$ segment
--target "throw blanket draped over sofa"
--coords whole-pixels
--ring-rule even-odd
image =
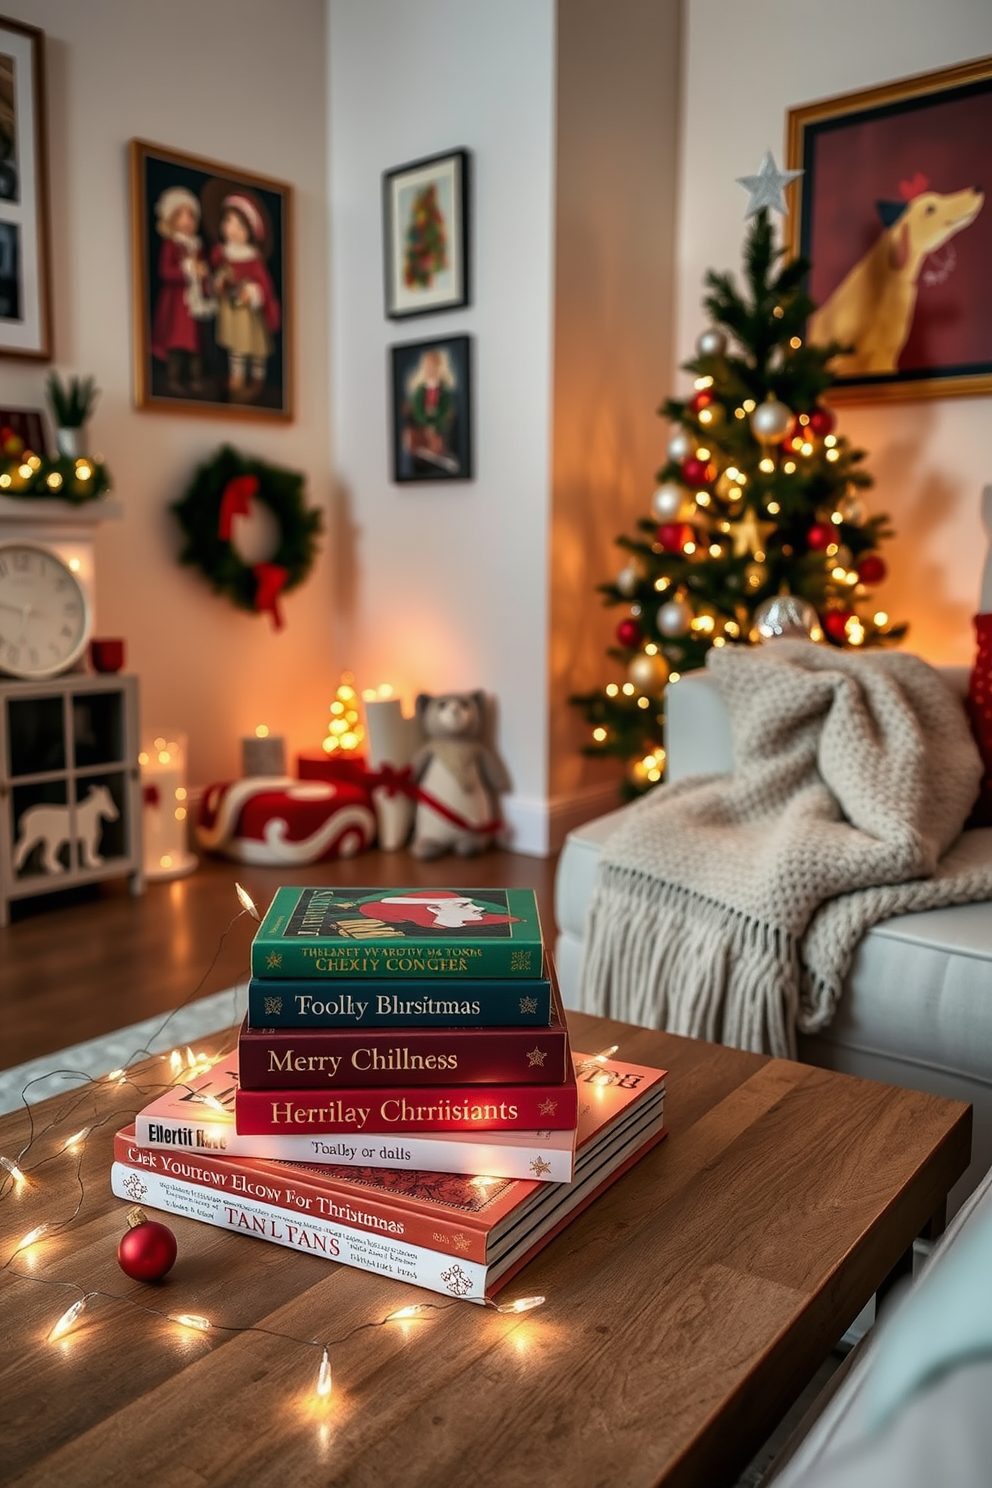
[[[929,665],[911,654],[843,651],[784,638],[759,647],[727,647],[710,651],[706,665],[728,706],[736,767],[732,775],[692,777],[651,791],[604,846],[590,911],[581,992],[582,1010],[610,1017],[619,1008],[634,1022],[747,1049],[795,1057],[796,1029],[811,1033],[830,1022],[856,944],[870,926],[892,915],[992,897],[992,869],[979,863],[962,828],[978,792],[982,766],[961,702]]]

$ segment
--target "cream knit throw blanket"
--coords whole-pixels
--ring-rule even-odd
[[[897,913],[992,897],[987,831],[961,834],[983,770],[960,700],[932,667],[910,654],[849,652],[782,638],[759,647],[711,649],[706,664],[728,708],[736,768],[732,775],[697,776],[659,787],[638,803],[603,849],[589,915],[580,1006],[586,1011],[747,1049],[795,1057],[796,1029],[809,1033],[830,1022],[856,943],[870,926]]]

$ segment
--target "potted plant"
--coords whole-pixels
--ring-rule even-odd
[[[72,376],[63,382],[56,371],[49,373],[46,386],[56,430],[56,441],[59,454],[62,458],[77,459],[88,454],[86,446],[85,426],[95,406],[100,391],[91,375],[84,378]]]

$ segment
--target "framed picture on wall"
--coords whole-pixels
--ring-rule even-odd
[[[463,335],[392,346],[391,352],[393,478],[397,483],[466,481],[473,478],[472,453],[471,338]]]
[[[469,303],[469,153],[462,148],[445,154],[423,159],[383,173],[385,307],[388,318],[400,318],[462,307]]]
[[[798,210],[790,214],[791,248],[811,261],[810,291],[818,306],[808,325],[809,338],[821,344],[833,340],[848,348],[832,363],[839,380],[829,393],[833,402],[981,394],[992,391],[992,210],[985,197],[992,175],[992,57],[956,67],[793,109],[788,116],[789,165],[805,173],[790,189],[798,196]]]
[[[179,153],[139,140],[131,141],[134,390],[136,407],[148,410],[282,420],[293,418],[292,186],[213,161]]]
[[[0,355],[45,360],[51,359],[50,262],[44,54],[44,32],[20,22],[0,17]]]

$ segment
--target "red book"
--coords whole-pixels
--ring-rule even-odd
[[[550,1027],[451,1028],[447,1027],[377,1028],[252,1029],[246,1018],[239,1035],[240,1082],[243,1089],[320,1089],[391,1086],[492,1084],[563,1084],[570,1070],[568,1037],[557,987],[552,977],[552,1022]]]
[[[239,1135],[263,1135],[311,1133],[369,1134],[530,1130],[575,1130],[578,1104],[574,1072],[564,1083],[523,1085],[463,1085],[410,1087],[342,1088],[317,1092],[299,1089],[272,1091],[238,1089],[235,1095],[235,1126]]]

